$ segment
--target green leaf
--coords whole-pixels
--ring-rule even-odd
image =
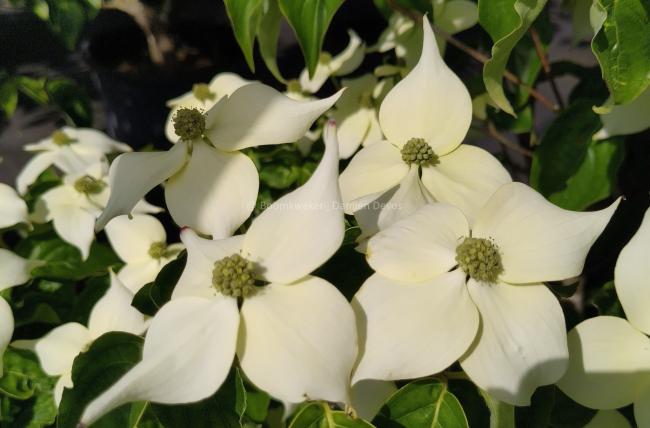
[[[331,409],[327,403],[321,402],[311,402],[304,406],[296,413],[288,427],[289,428],[372,428],[373,425],[362,419],[354,418],[342,411],[336,411]]]
[[[530,406],[524,407],[517,407],[515,410],[517,426],[529,428],[567,428],[582,427],[586,425],[594,415],[596,411],[591,409],[585,408],[574,402],[564,394],[554,385],[549,385],[538,388],[532,396]]]
[[[265,0],[264,2],[262,15],[257,36],[261,56],[267,67],[279,82],[286,83],[277,65],[277,48],[280,31],[281,18],[282,18],[278,5],[277,0]]]
[[[448,389],[447,384],[435,378],[410,383],[399,390],[387,401],[373,421],[377,427],[395,428],[399,427],[420,428],[453,428],[468,427],[468,422],[460,402]]]
[[[602,23],[592,41],[592,49],[600,64],[603,76],[608,85],[615,104],[623,104],[631,102],[647,88],[650,82],[650,3],[646,0],[595,0],[595,5],[602,13]]]
[[[164,266],[158,274],[154,282],[147,284],[138,291],[134,297],[132,305],[141,312],[146,315],[153,316],[158,310],[161,307],[170,300],[174,289],[184,270],[187,260],[187,251],[182,251],[175,259]]]
[[[621,140],[615,139],[600,141],[592,141],[592,135],[601,127],[600,118],[592,111],[593,99],[583,99],[575,102],[559,115],[545,133],[538,148],[534,153],[530,179],[531,185],[551,201],[562,208],[574,210],[583,210],[594,203],[610,196],[615,187],[616,175],[624,157],[624,147]]]
[[[46,78],[33,78],[25,76],[19,76],[15,78],[17,87],[21,92],[38,104],[45,104],[49,102],[49,97],[45,87],[46,83]]]
[[[273,165],[264,166],[260,173],[260,180],[271,188],[276,189],[287,189],[301,177],[301,168],[295,165],[289,166],[278,164],[271,164]]]
[[[48,2],[49,8],[49,18],[48,22],[51,29],[58,37],[66,48],[70,50],[74,50],[85,25],[87,20],[84,4],[76,0],[57,0]]]
[[[501,402],[493,398],[485,391],[480,390],[480,392],[484,399],[487,406],[490,411],[490,428],[515,428],[515,419],[514,406]]]
[[[306,64],[310,77],[314,74],[320,55],[325,34],[334,15],[344,1],[342,0],[278,0],[281,11],[293,29],[298,39]]]
[[[262,15],[263,0],[224,0],[225,7],[232,25],[235,37],[240,47],[243,52],[249,67],[254,72],[255,68],[253,53],[255,39]]]
[[[246,409],[246,393],[243,382],[238,369],[233,369],[220,389],[214,395],[197,403],[181,405],[169,405],[151,404],[151,408],[161,423],[167,428],[183,428],[187,427],[200,428],[220,427],[221,428],[241,428],[241,421]]]
[[[88,350],[75,358],[72,372],[73,388],[64,390],[58,414],[57,428],[76,428],[84,409],[90,402],[113,384],[142,358],[143,339],[138,336],[121,332],[112,332],[104,335],[94,341]],[[122,406],[112,411],[100,419],[93,427],[129,427],[128,421],[131,420],[131,406],[141,406],[141,402]]]
[[[505,95],[503,87],[503,75],[511,53],[514,48],[524,35],[545,6],[547,0],[479,0],[479,23],[490,35],[494,43],[492,50],[492,58],[484,65],[483,76],[486,89],[493,100],[502,110],[514,116],[514,111],[512,106]]]
[[[252,386],[244,383],[246,398],[244,415],[249,418],[254,422],[261,423],[265,421],[268,414],[268,410],[271,400],[270,396],[266,392],[259,390]]]
[[[593,304],[598,309],[598,313],[601,315],[615,316],[625,318],[625,314],[619,300],[618,300],[616,291],[614,281],[610,281],[606,283],[593,294],[589,300],[589,303]]]
[[[16,109],[18,100],[18,92],[17,88],[16,83],[13,79],[8,79],[0,83],[0,107],[4,112],[6,117],[9,118],[13,115]]]
[[[51,101],[59,107],[74,123],[77,127],[88,127],[92,125],[93,117],[92,105],[89,97],[85,90],[74,82],[68,79],[54,79],[46,81],[46,89],[50,96]]]

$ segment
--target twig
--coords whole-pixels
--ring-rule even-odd
[[[519,153],[528,158],[532,158],[533,154],[531,150],[525,148],[512,141],[507,138],[497,130],[493,123],[488,121],[485,128],[474,127],[474,129],[477,129],[481,131],[494,139],[504,146],[513,150]]]
[[[450,44],[462,51],[475,60],[484,64],[489,61],[489,57],[469,46],[442,30],[434,26],[432,31],[444,39]],[[518,76],[507,70],[504,70],[503,76],[507,80],[521,87],[529,92],[531,96],[538,100],[541,104],[549,110],[555,112],[559,110],[558,105],[554,103],[541,93],[534,88],[527,85],[520,80]],[[398,4],[393,0],[386,0],[389,7],[399,13],[403,14],[417,23],[421,21],[422,16],[416,12],[409,9],[405,8]]]
[[[549,82],[554,95],[557,102],[561,109],[564,109],[564,103],[560,93],[553,76],[550,64],[548,57],[544,51],[539,35],[536,29],[531,26],[529,31],[535,47],[536,53],[542,65],[543,70]]]

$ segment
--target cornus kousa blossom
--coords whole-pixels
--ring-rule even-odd
[[[165,229],[162,224],[154,217],[147,215],[135,215],[130,218],[126,216],[119,216],[110,221],[106,228],[106,234],[115,252],[125,264],[118,273],[119,280],[130,290],[135,293],[144,285],[153,281],[164,266],[176,257],[183,247],[181,243],[168,245]]]
[[[50,376],[59,377],[54,390],[55,403],[59,405],[64,388],[71,388],[73,384],[71,376],[73,363],[76,356],[87,349],[93,341],[105,333],[112,331],[122,331],[140,335],[146,328],[144,316],[130,305],[134,295],[111,273],[111,282],[108,291],[95,305],[90,314],[87,327],[81,324],[73,322],[62,325],[54,329],[33,344],[34,350],[38,357],[44,372]]]
[[[33,217],[35,221],[52,221],[56,233],[65,241],[79,249],[84,260],[88,257],[94,236],[94,229],[95,221],[106,205],[111,193],[106,175],[108,167],[103,161],[89,166],[86,170],[64,176],[63,184],[49,190],[41,196],[37,204],[36,212]],[[154,206],[143,200],[136,204],[134,211],[138,213],[151,213],[163,211],[158,207]]]
[[[174,127],[174,118],[181,108],[196,108],[206,112],[222,98],[231,94],[240,87],[251,82],[242,78],[235,73],[218,73],[209,83],[198,83],[193,85],[191,91],[168,101],[166,105],[172,109],[168,116],[165,129],[165,136],[172,142],[177,142],[180,138],[176,133]]]
[[[565,373],[568,357],[564,317],[559,302],[542,282],[569,278],[580,274],[590,247],[605,227],[619,202],[603,210],[594,212],[573,212],[558,208],[527,186],[520,183],[510,183],[501,187],[477,213],[473,227],[458,208],[442,203],[427,205],[374,236],[368,241],[367,260],[376,273],[365,282],[353,300],[363,348],[352,382],[368,379],[409,379],[433,374],[443,370],[459,359],[461,366],[474,383],[498,400],[515,405],[528,405],[535,388],[555,382]]]
[[[129,401],[146,400],[161,403],[186,403],[200,400],[213,394],[225,380],[236,354],[241,368],[251,382],[283,402],[301,402],[306,399],[320,399],[338,402],[349,402],[349,377],[357,352],[357,339],[353,312],[348,302],[334,286],[310,273],[329,258],[339,247],[345,233],[339,190],[336,181],[338,165],[337,145],[334,126],[329,124],[325,131],[326,150],[320,165],[306,184],[279,199],[254,220],[246,234],[219,240],[206,240],[185,228],[180,236],[188,251],[187,264],[169,302],[153,318],[145,339],[143,359],[111,387],[87,406],[82,417],[82,423],[89,425],[107,411]]]
[[[230,236],[248,217],[254,208],[259,186],[259,177],[253,161],[238,151],[249,147],[295,142],[306,133],[313,122],[336,102],[341,92],[326,99],[302,102],[293,100],[263,84],[250,83],[223,97],[207,113],[195,108],[180,108],[174,119],[175,132],[181,139],[167,152],[129,153],[121,155],[112,163],[110,171],[110,185],[115,189],[104,211],[97,221],[96,229],[100,230],[115,216],[130,213],[135,203],[154,187],[166,180],[165,197],[169,212],[177,224],[190,227],[203,234],[219,238]]]
[[[444,63],[439,53],[428,21],[423,19],[424,33],[422,54],[415,68],[386,95],[379,109],[379,123],[386,140],[371,144],[357,153],[340,177],[341,192],[348,214],[354,213],[365,235],[370,235],[432,200],[445,202],[458,206],[471,220],[490,195],[501,185],[510,181],[510,176],[497,159],[484,150],[474,146],[460,145],[472,121],[472,104],[468,91],[459,79]]]
[[[570,358],[568,370],[558,384],[561,390],[574,400],[587,407],[598,409],[613,409],[633,404],[635,419],[639,427],[650,427],[650,337],[650,314],[648,310],[650,303],[650,210],[648,210],[638,231],[620,253],[615,270],[615,286],[618,297],[624,309],[627,320],[611,316],[600,316],[586,320],[569,332],[568,341]]]
[[[33,144],[24,145],[24,150],[36,153],[25,166],[18,176],[16,184],[19,192],[23,195],[36,178],[52,164],[65,173],[75,173],[103,160],[106,154],[117,152],[127,152],[132,150],[129,146],[111,139],[103,133],[94,129],[63,127],[47,138]]]

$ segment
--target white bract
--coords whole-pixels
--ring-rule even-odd
[[[73,384],[71,376],[73,363],[76,356],[87,349],[93,341],[108,332],[119,331],[137,334],[141,334],[146,328],[144,316],[131,305],[133,295],[119,280],[111,271],[111,279],[110,286],[106,293],[95,305],[90,314],[87,327],[74,321],[57,327],[35,342],[34,348],[43,369],[50,376],[59,377],[54,390],[54,396],[57,407],[60,402],[64,388],[71,388]]]
[[[615,288],[628,320],[610,316],[600,316],[584,321],[568,333],[568,342],[570,359],[567,372],[558,384],[561,390],[574,400],[587,407],[598,409],[614,409],[634,404],[635,419],[639,427],[650,427],[650,337],[650,314],[648,310],[650,303],[650,208],[645,214],[643,221],[638,231],[620,253],[615,270]]]
[[[19,193],[24,194],[28,188],[38,177],[44,171],[50,166],[53,165],[66,174],[75,173],[85,169],[89,166],[103,160],[106,154],[117,152],[127,152],[132,150],[128,145],[115,141],[103,133],[94,129],[64,127],[54,132],[50,137],[36,143],[24,145],[24,150],[36,153],[18,175],[16,184]]]
[[[117,274],[120,280],[131,292],[136,293],[144,285],[153,281],[164,266],[176,257],[183,248],[182,244],[175,244],[167,245],[167,237],[164,227],[156,218],[149,215],[133,215],[131,219],[127,216],[119,216],[110,221],[106,227],[106,234],[113,248],[118,256],[125,264]]]
[[[28,207],[24,201],[16,191],[10,186],[0,182],[0,229],[7,228],[22,223],[29,223]]]
[[[638,133],[650,128],[650,114],[647,113],[650,111],[650,88],[648,88],[630,103],[623,105],[616,105],[607,113],[600,116],[603,125],[602,129],[594,135],[594,139],[605,139],[614,136]]]
[[[352,382],[367,379],[404,379],[422,377],[442,371],[457,360],[474,383],[498,400],[515,405],[528,405],[532,394],[538,386],[554,383],[563,375],[568,358],[564,317],[559,302],[542,282],[567,279],[579,275],[590,247],[603,230],[618,205],[618,201],[604,210],[593,212],[573,212],[557,208],[525,184],[509,183],[501,187],[478,212],[473,227],[458,208],[442,203],[428,205],[377,234],[368,241],[367,260],[376,273],[365,282],[353,300],[363,348]]]
[[[143,359],[115,384],[89,404],[83,414],[82,423],[89,425],[106,412],[126,402],[144,400],[160,403],[188,403],[211,396],[224,382],[236,354],[241,368],[250,381],[276,398],[285,402],[301,402],[308,398],[349,403],[349,377],[358,350],[354,316],[349,304],[333,285],[310,274],[337,250],[343,239],[344,225],[340,195],[336,180],[338,165],[337,145],[334,126],[329,124],[325,131],[326,150],[322,161],[306,184],[278,200],[255,219],[246,234],[219,240],[202,239],[189,229],[183,229],[181,237],[188,251],[187,264],[170,300],[155,316],[145,339]],[[260,281],[268,284],[258,287]]]
[[[95,237],[94,230],[95,221],[106,206],[111,193],[106,175],[108,166],[103,162],[88,166],[85,170],[64,176],[62,184],[47,191],[41,196],[36,209],[39,220],[47,222],[52,221],[56,233],[65,241],[79,249],[84,260],[88,257],[91,245]],[[160,208],[153,206],[142,200],[136,204],[134,211],[138,213],[148,213],[161,212]]]
[[[422,55],[416,67],[385,96],[379,111],[379,123],[386,139],[369,145],[356,154],[340,177],[341,191],[347,214],[354,213],[365,236],[371,235],[433,200],[450,203],[459,207],[471,220],[477,211],[497,188],[512,179],[499,161],[486,151],[477,147],[461,144],[469,128],[472,118],[472,103],[468,91],[460,80],[446,65],[439,54],[430,25],[425,18]]]
[[[336,102],[342,92],[321,100],[298,102],[263,84],[251,83],[239,88],[229,96],[225,96],[204,114],[197,110],[181,109],[176,114],[176,132],[185,136],[167,152],[144,152],[124,154],[115,159],[110,168],[110,185],[115,189],[104,211],[97,221],[96,229],[100,230],[115,216],[130,213],[135,203],[154,187],[166,180],[165,195],[167,206],[172,217],[178,225],[190,227],[203,234],[218,238],[230,236],[248,217],[254,208],[259,186],[259,178],[254,163],[239,151],[249,147],[293,142],[304,136],[313,122]]]
[[[380,90],[383,86],[378,86],[379,82],[376,77],[371,74],[367,74],[357,78],[342,79],[342,84],[346,90],[336,104],[332,116],[338,126],[339,154],[342,159],[346,159],[353,155],[361,145],[365,146],[382,140],[383,138],[377,115],[376,105],[380,102],[379,98],[382,94]]]
[[[252,82],[244,79],[238,75],[233,73],[224,72],[216,75],[208,84],[202,83],[194,84],[192,90],[176,98],[167,101],[167,105],[171,110],[166,121],[165,134],[169,141],[176,142],[180,139],[174,130],[174,117],[180,108],[197,108],[203,111],[207,111],[213,106],[222,98],[230,95],[238,88]]]
[[[317,93],[330,76],[343,76],[351,73],[357,69],[363,61],[365,50],[365,44],[354,31],[350,30],[348,33],[350,38],[348,45],[342,52],[335,56],[326,52],[322,52],[313,76],[310,79],[308,70],[305,68],[301,73],[298,80],[300,87],[302,91],[310,94]]]

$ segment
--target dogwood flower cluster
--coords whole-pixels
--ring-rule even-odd
[[[79,421],[86,427],[126,402],[145,401],[166,404],[192,403],[211,396],[221,387],[235,361],[249,381],[289,407],[307,400],[322,400],[358,409],[360,415],[371,417],[395,386],[391,381],[437,375],[457,362],[473,383],[499,401],[524,407],[539,386],[557,383],[570,397],[590,407],[609,410],[634,403],[638,424],[650,424],[650,374],[650,355],[647,276],[650,235],[650,214],[618,260],[615,285],[629,320],[601,316],[584,322],[568,334],[560,302],[544,283],[580,276],[589,250],[610,220],[621,200],[595,212],[575,212],[558,208],[525,184],[514,182],[502,164],[485,149],[464,143],[472,118],[472,101],[465,85],[442,59],[443,42],[437,40],[426,18],[421,26],[396,16],[373,50],[383,52],[393,49],[402,60],[415,51],[420,55],[403,68],[404,77],[369,74],[340,80],[344,89],[322,100],[314,96],[330,77],[351,74],[364,61],[365,43],[351,31],[349,46],[337,55],[323,54],[313,77],[305,71],[282,92],[227,72],[168,102],[170,110],[165,131],[171,147],[166,151],[136,152],[96,131],[65,128],[27,149],[39,151],[18,178],[17,191],[0,184],[0,228],[51,222],[56,233],[88,259],[97,232],[102,231],[124,266],[110,276],[110,288],[94,307],[87,324],[65,323],[33,342],[14,344],[34,350],[46,374],[59,377],[54,393],[58,405],[65,388],[72,388],[72,361],[106,331],[123,331],[145,336],[142,360],[87,405]],[[323,156],[310,178],[251,219],[259,193],[260,177],[248,149],[320,139],[313,123],[322,123]],[[317,269],[336,253],[345,238],[345,214],[351,215],[362,230],[358,243],[373,271],[349,303],[334,284],[318,276]],[[170,298],[149,321],[130,304],[134,295],[184,250],[188,260]],[[29,282],[33,270],[47,263],[0,249],[0,291]],[[435,21],[449,34],[476,24],[476,5],[464,0],[434,3]],[[143,199],[157,185],[164,186],[165,206],[179,231],[181,243],[170,243],[164,226],[153,214],[163,211]],[[61,182],[41,195],[30,212],[22,197],[45,168],[57,169]],[[0,297],[0,353],[11,343],[13,320],[9,304]],[[350,158],[348,166],[340,173],[338,160]],[[121,152],[109,165],[107,154]],[[617,417],[603,412],[598,418]]]

